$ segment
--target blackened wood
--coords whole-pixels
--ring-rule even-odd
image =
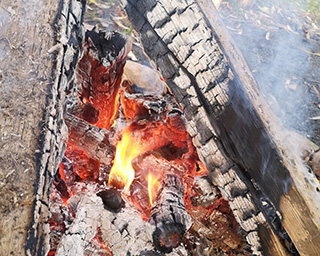
[[[120,86],[123,70],[127,55],[131,48],[131,42],[122,34],[115,32],[105,32],[96,28],[86,32],[86,38],[82,58],[79,60],[76,71],[77,77],[77,81],[81,87],[80,99],[83,104],[83,115],[80,117],[87,121],[95,124],[96,126],[109,129],[112,125],[117,115],[118,99],[118,93]]]
[[[84,151],[89,157],[98,161],[109,166],[114,157],[115,151],[115,147],[109,141],[109,136],[110,132],[105,129],[99,128],[73,115],[68,113],[65,117],[65,121],[68,128],[68,144],[72,145]]]
[[[97,196],[101,197],[102,200],[105,208],[106,209],[113,212],[118,212],[125,206],[125,202],[123,200],[121,196],[121,191],[118,190],[113,188],[109,188],[111,189],[104,190],[97,193]]]
[[[242,56],[223,26],[211,1],[174,1],[148,0],[140,1],[123,1],[129,18],[139,32],[146,52],[162,75],[184,111],[188,121],[188,131],[192,135],[200,157],[212,173],[215,184],[219,186],[223,195],[228,199],[242,228],[249,233],[247,239],[256,254],[261,254],[258,233],[258,225],[266,220],[258,212],[264,209],[259,204],[260,192],[270,199],[275,211],[283,213],[282,224],[297,247],[300,254],[312,255],[319,251],[320,239],[318,233],[320,222],[319,195],[316,191],[312,178],[292,147],[285,139],[285,134],[266,104]]]
[[[177,176],[173,174],[167,174],[164,179],[157,197],[151,209],[149,221],[150,231],[149,231],[152,235],[153,242],[156,248],[161,251],[166,253],[171,252],[173,248],[178,247],[185,233],[191,226],[191,218],[185,210],[183,198],[184,196],[184,186],[182,180]]]

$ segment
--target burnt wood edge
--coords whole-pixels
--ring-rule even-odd
[[[261,137],[266,141],[268,141],[271,147],[271,151],[276,155],[271,161],[273,165],[269,165],[267,169],[274,167],[275,171],[281,174],[286,174],[282,177],[287,179],[288,183],[286,184],[280,184],[280,188],[278,184],[275,184],[275,188],[279,188],[274,190],[277,192],[271,191],[267,188],[265,184],[260,184],[265,182],[257,177],[253,172],[258,170],[261,171],[261,166],[252,166],[256,168],[252,168],[250,161],[248,161],[243,164],[243,156],[238,152],[241,152],[241,147],[239,148],[239,141],[236,141],[237,137],[233,135],[233,137],[228,135],[233,133],[238,134],[229,126],[224,124],[219,127],[215,127],[215,128],[221,136],[221,129],[223,136],[219,140],[223,140],[224,152],[236,162],[241,165],[247,167],[248,172],[243,173],[248,176],[248,180],[250,180],[252,175],[258,182],[254,182],[255,188],[261,186],[263,192],[267,194],[271,192],[272,194],[268,196],[272,199],[272,203],[278,208],[275,209],[280,209],[284,214],[284,219],[283,223],[284,223],[287,229],[290,229],[291,222],[297,219],[295,214],[295,209],[299,211],[299,204],[296,204],[300,197],[300,203],[305,204],[299,195],[298,191],[298,200],[295,195],[291,195],[294,190],[296,195],[294,187],[290,189],[291,181],[290,173],[288,176],[288,172],[291,171],[289,167],[293,167],[287,165],[289,164],[285,161],[285,167],[282,162],[283,158],[282,147],[279,148],[279,144],[278,140],[276,145],[272,139],[276,140],[280,138],[269,131],[270,127],[266,125],[266,120],[273,122],[275,122],[275,127],[279,127],[272,114],[268,109],[264,102],[259,95],[256,95],[256,86],[250,90],[245,86],[250,86],[244,82],[248,82],[247,80],[243,80],[243,75],[250,74],[252,79],[252,76],[249,69],[245,66],[242,65],[245,69],[240,76],[236,73],[236,78],[232,80],[232,84],[235,88],[240,89],[241,96],[247,98],[246,100],[242,99],[238,96],[236,107],[243,107],[239,109],[241,114],[245,113],[245,116],[249,117],[249,120],[254,123],[252,124],[257,128],[258,134]],[[142,14],[151,13],[157,7],[156,5],[161,1],[147,1],[148,5],[143,6],[144,0],[137,3],[134,1],[128,1],[129,3],[126,9],[128,14],[128,11],[134,12],[134,11],[138,12],[142,11]],[[147,53],[153,61],[158,62],[155,60],[155,56],[152,56],[152,49],[155,45],[159,51],[159,40],[151,38],[153,36],[149,36],[149,42],[143,42]],[[314,224],[310,218],[308,223],[301,223],[302,217],[301,209],[298,218],[298,229],[306,235],[305,228],[309,228],[311,223],[311,229],[312,233],[315,233]],[[133,22],[138,31],[146,38],[141,31],[143,27],[147,26],[148,20],[142,20]],[[295,235],[292,230],[291,235],[296,238],[294,242],[300,245],[300,251],[304,251],[303,246],[307,249],[306,244],[302,245],[300,243],[301,239],[296,235]],[[257,106],[250,107],[249,112],[247,109],[243,108],[245,104],[249,103],[253,101],[256,105],[260,103],[260,98],[263,103]],[[234,116],[239,118],[239,113],[235,112],[234,107],[229,108],[229,112],[225,111],[223,114],[230,113]],[[169,21],[171,17],[160,20],[156,20],[155,26],[158,26]],[[283,196],[287,191],[292,200],[295,204],[293,207],[288,204],[287,196]],[[174,74],[163,73],[164,77],[169,79],[168,83],[170,87],[170,85],[170,81],[176,75]],[[211,122],[218,123],[215,121],[219,121],[223,120],[220,115],[218,118],[210,116]],[[208,3],[208,1],[204,1],[206,5],[202,8],[211,11],[211,7],[207,9],[208,5],[212,7],[212,2]],[[214,16],[210,11],[211,15],[218,20],[218,15],[216,11]],[[235,91],[231,91],[233,97],[240,92]],[[281,203],[285,199],[286,206],[281,207]],[[191,1],[187,1],[189,4],[186,9],[191,5],[195,3]],[[149,23],[150,28],[147,29],[147,32],[151,32],[152,27]],[[243,57],[239,59],[235,58],[235,61],[243,61]],[[308,206],[312,208],[312,204],[310,204],[310,199],[306,198],[309,202]],[[286,221],[287,216],[291,217],[291,221]],[[298,162],[297,156],[293,156],[293,159]],[[233,61],[230,66],[237,67]],[[166,51],[167,53],[163,55],[170,55],[170,51]],[[262,117],[258,114],[262,111],[263,112]],[[133,7],[136,3],[140,7]],[[131,12],[131,19],[135,17]],[[172,12],[170,12],[170,15],[174,14],[175,10]],[[222,35],[219,34],[219,36],[215,35],[219,38]],[[289,205],[290,210],[286,209]],[[268,178],[272,180],[273,176]],[[266,115],[263,111],[267,111]],[[282,135],[279,137],[283,136],[283,133],[279,133]],[[303,167],[301,163],[299,167]],[[240,117],[240,121],[244,122],[243,121]],[[239,72],[238,68],[235,70]],[[253,79],[251,82],[255,83]],[[126,5],[127,1],[124,1]],[[223,28],[222,31],[226,31]],[[223,51],[226,51],[225,47]],[[216,118],[216,120],[212,120],[212,119]],[[271,174],[275,174],[272,171]],[[171,71],[173,72],[178,72],[177,71]],[[212,24],[208,26],[211,27]],[[157,58],[161,56],[156,56]],[[292,227],[293,229],[297,227]],[[315,248],[310,249],[314,250]],[[152,46],[152,42],[154,45]],[[270,176],[270,172],[268,175]],[[304,180],[302,179],[300,182]],[[295,185],[293,182],[293,186]],[[310,188],[310,184],[308,187]],[[310,236],[313,237],[313,235]],[[235,52],[238,53],[240,52]],[[161,72],[161,68],[160,69]]]
[[[289,188],[284,187],[284,194],[279,194],[278,199],[270,195],[270,190],[263,189],[263,193],[268,197],[272,199],[272,203],[276,206],[276,210],[282,214],[283,221],[279,223],[284,229],[279,239],[284,240],[283,234],[287,235],[286,231],[289,235],[287,241],[292,239],[293,243],[298,250],[301,255],[311,255],[320,250],[320,237],[316,234],[319,232],[320,210],[319,206],[320,198],[315,188],[312,184],[314,177],[308,173],[307,168],[302,164],[300,152],[295,152],[291,149],[295,146],[290,144],[286,140],[288,136],[286,132],[279,123],[262,96],[259,92],[258,86],[250,70],[239,49],[225,27],[212,1],[198,0],[197,2],[207,21],[212,28],[225,55],[226,55],[233,70],[238,77],[240,86],[251,104],[255,112],[253,115],[258,118],[252,122],[259,122],[262,128],[261,131],[268,140],[270,145],[275,148],[275,152],[278,156],[273,160],[279,163],[279,170],[288,174],[287,178],[293,180],[288,184]],[[257,172],[257,169],[249,169],[250,176],[253,177],[259,187],[263,188],[263,179],[258,180],[252,172]],[[305,238],[300,237],[299,231],[309,238],[303,241]],[[302,225],[300,224],[297,228],[295,221],[302,221]],[[268,223],[275,229],[274,225],[269,218]],[[290,248],[291,252],[295,253],[295,248]],[[258,173],[262,176],[261,168]],[[266,217],[268,213],[264,210]],[[297,213],[299,217],[294,216]]]
[[[51,25],[56,36],[55,41],[55,46],[48,52],[52,54],[52,61],[53,65],[51,75],[51,79],[47,93],[46,106],[43,114],[39,141],[39,145],[41,150],[37,157],[37,181],[34,187],[35,200],[33,204],[32,217],[27,233],[25,251],[25,255],[47,255],[49,249],[49,226],[48,222],[49,214],[49,201],[52,179],[62,159],[65,149],[65,143],[67,139],[67,130],[64,121],[65,95],[67,90],[73,86],[75,66],[81,53],[81,48],[84,37],[83,25],[82,24],[85,11],[86,0],[60,0],[56,17]]]
[[[81,150],[85,151],[88,157],[92,159],[96,160],[105,165],[110,165],[114,157],[116,147],[110,143],[109,138],[110,133],[107,129],[99,128],[90,124],[84,120],[79,118],[74,115],[67,113],[65,116],[65,122],[68,128],[68,144],[72,145]]]

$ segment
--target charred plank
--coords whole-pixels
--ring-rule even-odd
[[[315,201],[319,201],[319,196],[312,182],[312,178],[295,153],[291,149],[281,128],[260,94],[251,73],[233,41],[227,33],[211,1],[180,1],[168,3],[162,0],[144,1],[127,0],[123,1],[129,18],[140,34],[145,50],[165,79],[170,89],[185,112],[188,123],[188,132],[192,135],[200,157],[212,173],[213,182],[219,187],[223,196],[230,201],[230,205],[243,229],[247,232],[247,241],[252,247],[253,253],[261,254],[258,232],[258,225],[267,223],[260,211],[266,213],[259,205],[259,197],[256,190],[256,186],[268,197],[276,209],[282,212],[284,217],[282,223],[300,253],[315,254],[319,249],[319,223],[314,219],[319,219],[319,206]],[[231,195],[238,195],[234,199]]]

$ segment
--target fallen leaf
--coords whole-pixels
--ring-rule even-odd
[[[269,41],[270,39],[270,32],[269,30],[266,34],[265,38],[267,38],[265,39]]]

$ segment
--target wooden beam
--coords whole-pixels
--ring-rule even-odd
[[[230,204],[240,222],[248,223],[248,213],[252,224],[261,222],[249,213],[260,209],[269,222],[268,214],[259,202],[262,197],[266,198],[273,211],[282,214],[282,225],[301,255],[316,255],[320,248],[319,230],[320,226],[320,196],[312,182],[313,176],[309,174],[298,154],[286,139],[287,136],[260,94],[255,81],[241,54],[220,19],[211,1],[179,1],[145,0],[137,1],[136,0],[123,1],[129,18],[141,36],[145,51],[160,72],[183,109],[188,120],[188,131],[192,135],[200,157],[212,173],[213,179],[222,189],[223,196],[232,198],[237,190],[236,198]],[[236,202],[240,197],[243,203],[248,190],[250,195],[246,200],[255,206],[251,206],[250,211],[244,209]],[[231,180],[238,179],[243,186],[241,191],[238,186],[228,190],[229,184],[226,177],[229,173]],[[256,228],[242,224],[243,228],[252,234],[248,239],[254,248],[258,248],[254,241],[250,240]]]
[[[1,110],[0,121],[1,125],[0,130],[1,135],[0,144],[0,210],[1,217],[0,224],[0,255],[46,255],[48,248],[48,235],[49,225],[47,221],[48,215],[48,201],[52,178],[58,167],[64,152],[64,146],[67,136],[66,127],[63,120],[65,97],[65,91],[72,84],[75,61],[78,57],[82,31],[81,23],[83,17],[85,1],[69,0],[45,0],[36,3],[22,0],[10,1],[0,1],[1,30],[0,43],[1,47],[0,62],[0,87],[1,93],[0,106]]]
[[[299,147],[295,141],[287,141],[288,135],[283,129],[260,93],[254,78],[241,53],[222,22],[217,11],[211,1],[199,0],[198,2],[201,9],[209,24],[212,28],[218,39],[224,52],[228,59],[234,73],[238,76],[239,82],[237,89],[243,90],[244,94],[240,97],[247,97],[251,106],[246,107],[247,102],[236,102],[232,108],[232,112],[242,111],[236,114],[237,118],[242,119],[242,126],[249,128],[242,131],[232,125],[226,128],[226,133],[234,135],[231,143],[237,148],[239,156],[247,168],[250,174],[283,215],[283,225],[301,255],[316,255],[320,250],[320,238],[319,234],[320,226],[320,199],[319,194],[312,183],[314,178],[308,171],[301,158],[301,151],[291,149]],[[249,127],[254,127],[260,143],[257,143],[254,133],[249,133],[248,136],[244,137],[248,131],[254,131]],[[221,118],[221,122],[225,123],[230,117],[227,112],[225,116]],[[243,147],[243,139],[248,142],[251,150]],[[239,92],[234,91],[232,95],[238,96]],[[262,128],[256,128],[258,123]]]

